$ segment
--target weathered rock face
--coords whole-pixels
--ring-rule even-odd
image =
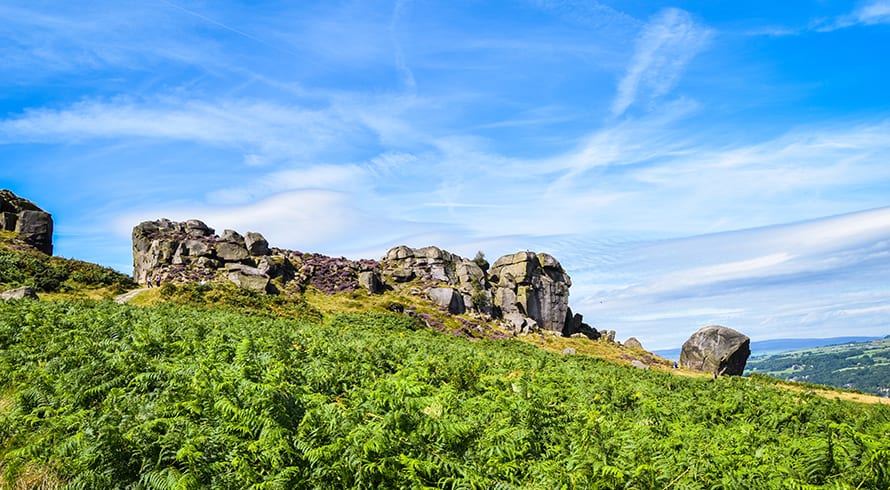
[[[491,303],[485,274],[477,264],[470,260],[433,246],[415,249],[403,245],[391,248],[381,262],[383,278],[387,285],[399,290],[404,283],[408,288],[418,287],[425,290],[447,286],[460,296],[460,301],[465,308],[486,312]],[[435,294],[444,295],[447,293],[441,292]]]
[[[184,222],[176,222],[166,219],[159,220],[142,222],[133,229],[134,279],[139,283],[144,283],[151,279],[159,278],[163,280],[196,281],[212,279],[216,276],[216,269],[226,261],[218,254],[217,247],[221,242],[214,234],[214,230],[199,220],[191,220]],[[244,255],[248,256],[245,248]]]
[[[380,294],[384,292],[385,288],[378,272],[367,270],[358,273],[358,282],[361,287],[373,294]]]
[[[134,278],[140,283],[158,280],[162,282],[189,282],[226,279],[242,288],[271,293],[281,290],[301,290],[311,286],[325,293],[352,292],[362,288],[374,294],[390,289],[427,299],[452,314],[466,313],[498,319],[518,333],[529,333],[545,329],[569,336],[574,334],[596,339],[601,335],[568,308],[570,278],[556,259],[545,253],[521,252],[500,258],[492,265],[488,274],[480,266],[484,258],[470,260],[433,246],[416,249],[405,246],[393,247],[380,261],[366,260],[355,261],[269,247],[265,238],[259,233],[249,232],[244,235],[232,230],[225,230],[218,237],[212,228],[197,220],[178,222],[162,219],[140,223],[133,230]]]
[[[702,328],[696,332],[683,344],[679,362],[681,366],[689,369],[721,375],[742,375],[748,358],[750,354],[750,339],[741,333],[727,327],[714,325]]]
[[[502,257],[495,261],[489,272],[489,280],[493,287],[493,302],[504,314],[519,313],[535,320],[542,328],[563,333],[567,318],[569,290],[571,283],[570,278],[556,259],[546,253],[521,252]]]
[[[465,311],[465,305],[462,297],[458,291],[452,288],[446,288],[431,288],[428,292],[429,298],[437,305],[445,309],[452,314],[463,314]]]
[[[583,321],[583,316],[572,312],[571,308],[567,308],[566,318],[562,332],[562,335],[566,337],[585,337],[592,340],[597,340],[602,338],[602,334],[594,328]]]
[[[260,292],[274,293],[275,289],[269,276],[258,268],[235,263],[227,264],[228,275],[227,276],[230,281],[242,288],[248,289]]]
[[[52,239],[53,229],[53,223],[52,216],[27,199],[22,198],[7,190],[0,190],[0,230],[16,232],[24,240],[35,248],[51,256],[53,249]]]
[[[166,219],[139,223],[133,230],[134,278],[140,283],[158,279],[164,282],[195,282],[224,278],[243,288],[262,292],[275,293],[279,288],[290,287],[300,290],[308,286],[313,286],[326,293],[355,291],[364,285],[375,294],[383,291],[376,261],[350,261],[344,258],[335,258],[286,250],[270,248],[267,241],[260,233],[248,232],[243,236],[234,230],[226,230],[218,237],[214,230],[199,220],[176,222]]]
[[[586,337],[596,338],[596,331],[583,323],[580,315],[573,316],[568,307],[570,278],[556,259],[545,253],[522,252],[502,257],[493,264],[487,274],[477,262],[434,247],[415,249],[405,246],[391,248],[381,262],[383,276],[388,286],[400,290],[422,290],[439,305],[451,311],[460,310],[454,293],[459,294],[465,309],[501,318],[517,332],[532,332],[542,328],[567,335],[583,331]],[[572,324],[573,328],[566,329],[566,324]]]

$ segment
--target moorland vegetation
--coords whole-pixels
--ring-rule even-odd
[[[265,306],[273,297],[224,288],[210,292],[198,293],[167,292],[178,299],[142,307],[93,300],[40,302],[19,300],[0,304],[0,484],[7,489],[40,484],[70,488],[815,488],[887,488],[890,483],[890,407],[852,403],[789,390],[755,378],[727,377],[716,380],[627,367],[588,356],[556,354],[516,340],[473,340],[432,331],[416,318],[382,312],[322,315],[305,301]]]

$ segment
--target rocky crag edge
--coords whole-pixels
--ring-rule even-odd
[[[220,235],[198,219],[180,223],[162,219],[142,223],[133,229],[134,277],[141,283],[160,280],[184,283],[228,280],[243,288],[270,293],[302,291],[311,286],[326,294],[364,289],[375,295],[390,290],[429,300],[447,313],[475,318],[478,322],[459,317],[465,328],[488,332],[487,336],[500,337],[502,333],[491,331],[490,324],[499,324],[502,330],[520,334],[542,331],[569,337],[583,337],[614,342],[615,331],[598,331],[584,322],[581,314],[574,314],[568,306],[568,295],[571,279],[556,259],[547,254],[526,251],[500,257],[491,267],[481,256],[470,260],[436,247],[415,249],[405,246],[394,247],[380,260],[350,260],[269,247],[262,234],[249,232],[243,236],[227,229]],[[712,326],[698,331],[684,344],[679,365],[690,369],[721,374],[742,374],[749,353],[747,337],[726,327]],[[10,234],[3,239],[11,250],[35,250],[52,256],[53,215],[8,190],[0,190],[0,231]],[[26,287],[2,292],[0,300],[23,298],[37,299],[36,292]],[[623,347],[644,351],[638,340],[630,337]],[[720,335],[703,335],[702,331],[713,331]],[[434,328],[436,321],[423,319]]]
[[[365,290],[374,295],[390,290],[427,299],[448,313],[497,322],[506,330],[519,334],[548,331],[567,337],[575,336],[614,341],[615,331],[598,331],[583,321],[583,316],[572,311],[568,305],[571,279],[559,262],[549,254],[525,251],[503,256],[490,265],[480,257],[472,260],[433,246],[415,249],[403,245],[392,248],[379,260],[352,260],[271,247],[261,233],[226,230],[220,235],[202,221],[194,219],[181,222],[160,219],[139,223],[133,230],[134,279],[140,284],[205,282],[227,280],[240,287],[270,294],[301,292],[310,286],[328,294]]]

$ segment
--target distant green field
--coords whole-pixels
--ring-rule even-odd
[[[749,359],[745,372],[765,374],[793,381],[821,384],[885,396],[890,396],[890,336],[883,339],[857,343],[852,343],[795,351]]]

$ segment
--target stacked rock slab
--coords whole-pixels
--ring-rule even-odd
[[[689,369],[721,375],[742,375],[748,358],[750,354],[750,339],[739,332],[724,326],[713,325],[702,328],[696,332],[683,344],[679,362],[681,366]]]
[[[375,293],[383,291],[376,261],[351,261],[344,258],[334,258],[269,247],[267,240],[260,233],[248,232],[243,236],[236,231],[226,230],[217,237],[215,230],[199,220],[177,222],[165,219],[140,223],[133,230],[134,278],[141,284],[155,281],[185,283],[226,279],[243,288],[274,294],[279,287],[291,287],[300,290],[311,285],[326,293],[353,291],[365,285]]]
[[[543,328],[567,335],[583,331],[586,336],[593,336],[597,332],[582,322],[580,315],[573,315],[567,306],[571,279],[556,259],[545,253],[521,252],[501,257],[492,265],[488,274],[474,261],[434,247],[415,249],[402,245],[389,250],[381,263],[383,276],[390,287],[400,290],[420,290],[435,303],[451,312],[474,311],[504,318],[516,331],[527,332]],[[566,324],[576,325],[574,330],[566,330]]]
[[[433,246],[415,249],[402,245],[390,249],[381,261],[383,278],[388,286],[394,289],[417,288],[426,291],[427,296],[437,304],[453,312],[462,312],[467,309],[490,313],[491,297],[488,288],[485,274],[475,262]]]
[[[215,230],[198,220],[189,220],[182,222],[161,219],[154,221],[146,221],[133,228],[134,278],[140,283],[152,282],[157,279],[162,281],[184,282],[210,280],[223,275],[239,286],[252,290],[272,292],[271,275],[257,267],[267,261],[265,256],[250,252],[270,252],[264,238],[258,233],[249,233],[251,248],[243,236],[232,230],[225,230],[222,236],[215,236]]]
[[[53,230],[53,223],[52,216],[27,199],[22,198],[7,190],[0,190],[0,230],[16,232],[26,242],[38,250],[52,256],[53,250],[52,238]]]
[[[500,309],[506,319],[520,315],[531,318],[542,328],[562,333],[567,321],[569,289],[571,285],[571,279],[556,259],[548,254],[531,252],[520,252],[502,257],[495,261],[489,272],[489,280],[493,288],[493,304]]]

